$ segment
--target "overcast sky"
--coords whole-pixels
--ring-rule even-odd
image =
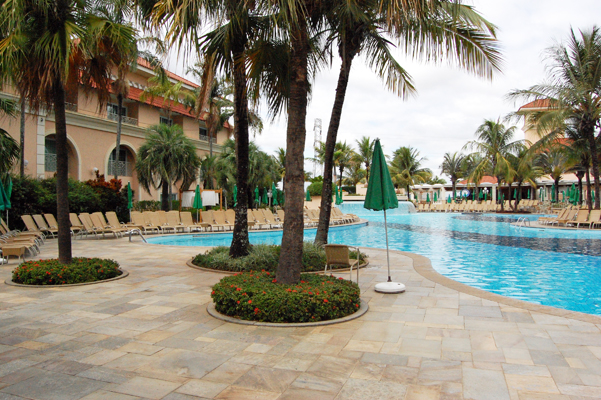
[[[467,141],[472,140],[477,127],[486,119],[497,119],[517,109],[520,105],[504,99],[509,90],[526,88],[542,81],[545,73],[544,52],[548,47],[566,38],[570,29],[590,29],[601,15],[601,0],[575,0],[568,2],[561,0],[467,0],[486,18],[498,27],[498,37],[504,59],[502,70],[492,81],[473,76],[445,62],[439,65],[426,64],[410,61],[398,51],[397,58],[413,78],[418,92],[417,96],[404,101],[388,92],[377,77],[366,67],[363,59],[356,60],[352,69],[337,140],[354,144],[361,136],[380,137],[385,153],[389,154],[400,146],[411,146],[417,148],[422,156],[428,158],[424,165],[432,170],[434,174],[440,175],[440,167],[445,152],[459,151]],[[324,142],[334,97],[339,65],[335,64],[330,70],[320,73],[313,85],[313,94],[307,113],[307,136],[305,157],[313,157],[313,128],[316,117],[322,120],[322,133]],[[256,143],[267,153],[273,154],[278,147],[285,147],[286,120],[283,116],[273,124],[266,121],[263,133],[255,138]],[[523,132],[519,128],[517,139],[523,139]],[[312,164],[306,163],[305,169],[312,172]]]

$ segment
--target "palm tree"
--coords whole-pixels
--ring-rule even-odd
[[[492,72],[499,69],[500,56],[495,44],[495,27],[483,18],[471,7],[455,2],[446,1],[423,3],[422,9],[413,2],[407,1],[396,2],[393,8],[382,7],[385,1],[377,0],[338,1],[327,16],[331,31],[329,42],[337,42],[338,52],[342,60],[326,141],[326,152],[325,169],[329,170],[340,123],[344,101],[353,60],[359,54],[366,56],[368,65],[382,78],[387,88],[402,97],[415,92],[410,76],[392,56],[390,48],[391,44],[383,32],[399,41],[411,56],[432,60],[437,60],[444,56],[457,60],[459,65],[482,76],[492,77]],[[329,224],[330,204],[327,200],[331,194],[331,179],[325,176],[322,192],[320,219],[315,242],[326,243]]]
[[[252,12],[256,5],[254,1],[245,1],[229,0],[218,2],[206,0],[182,0],[175,3],[169,0],[144,2],[144,15],[151,15],[155,25],[166,28],[168,41],[179,44],[180,49],[201,45],[203,54],[215,57],[215,65],[234,79],[234,132],[236,151],[236,177],[238,185],[238,197],[232,243],[230,247],[230,256],[239,257],[247,255],[250,248],[247,219],[248,197],[249,143],[249,116],[247,78],[247,53],[249,41],[256,33],[255,22],[258,18]],[[212,20],[222,24],[201,38],[204,20]]]
[[[149,193],[151,186],[157,189],[161,188],[162,210],[169,211],[169,187],[176,182],[181,181],[183,190],[187,189],[188,185],[196,179],[201,164],[201,160],[196,153],[196,149],[193,143],[183,132],[182,128],[178,125],[171,126],[164,124],[148,127],[146,140],[139,149],[135,167],[138,175],[138,179],[143,188]]]
[[[509,165],[507,158],[508,154],[516,153],[520,148],[522,141],[512,141],[515,134],[516,126],[506,128],[500,121],[486,120],[478,127],[475,133],[477,140],[468,142],[463,148],[474,149],[480,153],[482,157],[482,161],[474,167],[472,174],[482,176],[485,171],[490,170],[493,175],[497,178],[499,191],[501,190],[504,174]],[[503,202],[501,202],[501,211],[503,211]]]
[[[510,168],[512,171],[510,178],[518,184],[517,189],[518,196],[513,205],[514,211],[517,211],[518,204],[521,200],[521,189],[524,183],[529,183],[534,190],[537,186],[535,180],[543,175],[543,170],[535,164],[535,160],[538,155],[536,149],[528,148],[523,145],[516,156],[512,155],[509,156],[510,164]]]
[[[187,103],[192,103],[194,100],[191,92],[183,87],[183,83],[179,81],[174,83],[170,80],[166,70],[159,66],[154,69],[155,75],[147,80],[150,85],[146,87],[140,96],[140,100],[144,102],[148,99],[153,100],[157,97],[162,97],[163,101],[162,106],[167,109],[167,116],[170,120],[172,115],[172,110],[175,106]]]
[[[559,183],[563,174],[570,170],[576,163],[576,161],[570,158],[565,149],[560,146],[552,146],[537,157],[536,163],[542,170],[546,174],[550,175],[554,181],[555,187],[555,198],[557,202],[559,198]]]
[[[582,137],[587,141],[590,153],[595,192],[599,193],[600,187],[599,162],[596,138],[596,130],[599,126],[601,115],[601,31],[596,25],[589,30],[580,32],[579,38],[572,29],[567,43],[560,43],[548,49],[550,63],[548,82],[533,86],[526,90],[515,90],[509,96],[513,98],[540,99],[546,99],[549,105],[548,109],[528,116],[527,123],[538,125],[539,132],[562,125],[568,120],[577,121],[577,129]],[[599,195],[595,199],[594,209],[600,209]],[[551,132],[556,135],[562,133],[561,129]]]
[[[440,167],[441,169],[441,173],[448,175],[452,183],[453,199],[455,199],[456,195],[456,182],[465,176],[465,156],[461,153],[456,152],[451,154],[447,152],[444,156],[443,161]]]
[[[365,166],[366,176],[365,175],[366,180],[369,180],[369,171],[373,153],[375,141],[369,137],[363,136],[362,139],[356,140],[357,148],[356,155],[357,161],[361,164],[362,162]]]
[[[346,176],[343,181],[343,184],[353,186],[355,186],[361,182],[366,181],[367,177],[367,170],[360,168],[362,167],[361,163],[355,160],[353,160],[349,163]]]
[[[389,166],[392,180],[395,185],[396,186],[405,188],[408,196],[411,190],[411,186],[422,183],[424,183],[431,178],[432,174],[431,170],[427,168],[422,168],[422,163],[428,159],[420,156],[419,152],[417,149],[410,147],[401,147],[393,153],[393,159]]]
[[[280,147],[276,150],[276,154],[272,157],[274,157],[277,168],[280,178],[280,179],[284,178],[285,174],[286,154],[286,150]]]
[[[85,0],[65,0],[45,1],[13,0],[3,2],[0,6],[0,35],[4,43],[0,48],[0,73],[5,80],[8,76],[19,89],[22,98],[27,100],[34,112],[42,107],[53,108],[55,118],[57,161],[57,209],[59,261],[64,264],[70,263],[72,258],[69,215],[68,190],[68,151],[65,106],[66,88],[81,83],[87,94],[93,91],[98,96],[100,107],[106,103],[110,78],[110,71],[113,65],[106,55],[101,34],[102,18],[90,16],[90,3]]]
[[[7,175],[8,175],[14,164],[18,159],[20,155],[20,148],[18,143],[12,138],[8,132],[0,128],[0,180],[4,180]]]
[[[355,156],[354,150],[345,142],[338,142],[335,147],[334,158],[333,156],[334,164],[338,169],[339,171],[338,177],[339,179],[338,187],[342,185],[342,179],[345,169],[352,163]]]

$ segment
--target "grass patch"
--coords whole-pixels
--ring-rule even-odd
[[[199,254],[193,259],[192,263],[199,267],[224,271],[237,272],[260,271],[265,270],[274,273],[278,265],[281,247],[280,245],[269,245],[261,244],[259,245],[253,245],[249,255],[245,257],[233,258],[229,257],[229,247],[222,246],[213,248],[204,254]],[[302,268],[302,272],[308,272],[323,271],[326,262],[325,251],[322,247],[316,245],[311,242],[304,242],[303,249]],[[361,253],[361,259],[363,263],[367,258],[366,254]],[[351,258],[356,258],[356,251],[352,251]]]
[[[325,275],[305,274],[301,275],[301,282],[297,285],[283,285],[278,283],[273,274],[267,271],[239,273],[222,279],[213,288],[211,295],[217,311],[223,314],[240,319],[253,321],[283,323],[298,323],[330,320],[344,317],[357,311],[360,306],[360,290],[357,284],[350,281]]]
[[[106,259],[92,258],[73,258],[72,263],[66,265],[62,264],[56,259],[38,260],[25,262],[19,265],[12,273],[12,281],[15,283],[29,285],[61,285],[94,282],[110,279],[121,275],[123,273],[119,269],[119,264],[115,261]]]

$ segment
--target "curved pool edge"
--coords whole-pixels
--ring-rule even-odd
[[[414,271],[433,282],[462,293],[514,307],[545,314],[577,320],[583,322],[595,324],[601,324],[601,316],[563,309],[550,306],[542,305],[516,299],[479,289],[456,281],[441,274],[434,269],[429,258],[413,253],[394,250],[390,251],[403,255],[412,259]],[[383,249],[367,248],[370,250],[381,250]]]

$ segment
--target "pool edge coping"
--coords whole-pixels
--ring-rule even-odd
[[[574,319],[583,322],[595,324],[601,324],[601,316],[563,309],[550,306],[537,304],[512,298],[483,290],[456,281],[441,274],[434,269],[429,258],[413,253],[395,250],[390,251],[412,258],[413,264],[413,268],[418,274],[431,281],[462,293],[514,307],[523,309],[534,312],[542,313],[565,318]],[[380,250],[382,249],[369,248],[375,250]]]

